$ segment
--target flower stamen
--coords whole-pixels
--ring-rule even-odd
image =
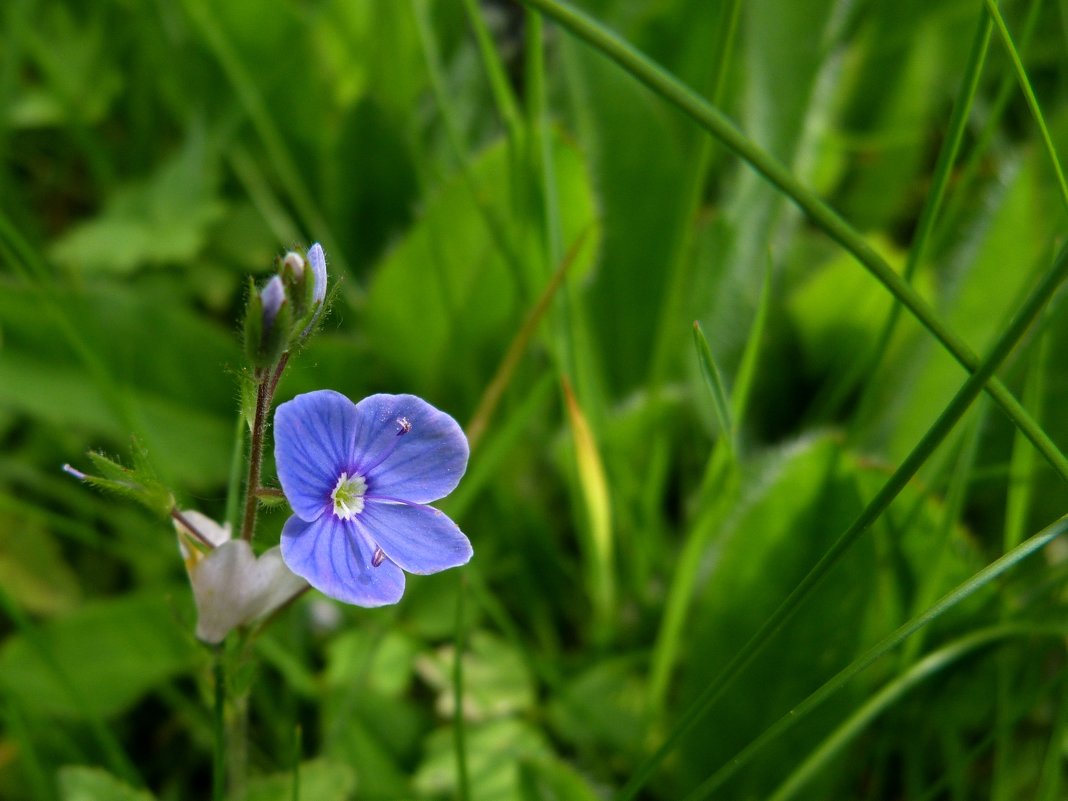
[[[355,474],[350,477],[347,472],[342,472],[334,489],[330,495],[334,503],[334,514],[343,521],[351,520],[364,510],[364,496],[368,487],[362,475]]]
[[[372,559],[372,566],[377,567],[381,565],[385,558],[385,554],[380,546],[376,546]]]

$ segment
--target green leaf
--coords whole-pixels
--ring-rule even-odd
[[[791,265],[797,275],[786,302],[786,310],[793,325],[790,335],[801,348],[804,369],[812,376],[842,375],[858,360],[869,356],[891,309],[892,299],[885,289],[856,267],[855,262],[849,255],[835,249],[825,261],[813,264],[814,252],[801,248],[795,265]],[[873,238],[871,243],[899,273],[903,267],[905,256],[893,243],[881,238]],[[927,298],[934,295],[933,279],[929,271],[923,271],[913,279],[915,287]]]
[[[143,790],[133,788],[101,769],[87,766],[66,766],[59,770],[59,782],[62,801],[155,801],[155,796]]]
[[[233,385],[225,366],[237,364],[239,352],[231,333],[175,300],[186,290],[181,282],[155,275],[131,287],[104,277],[81,290],[53,287],[48,290],[83,344],[99,361],[89,364],[58,335],[52,320],[42,314],[40,292],[33,287],[10,285],[0,295],[0,317],[4,322],[4,358],[0,360],[0,405],[52,430],[80,433],[86,440],[57,461],[76,462],[76,451],[91,448],[126,449],[130,435],[139,431],[161,476],[182,489],[200,489],[223,482],[228,474],[232,433]]]
[[[703,377],[712,397],[713,403],[720,429],[726,443],[733,450],[732,442],[734,433],[731,418],[730,406],[720,372],[713,356],[707,339],[699,322],[695,322],[693,328],[693,335],[699,363]]]
[[[478,192],[478,204],[461,177],[453,177],[428,203],[424,214],[376,268],[366,308],[367,337],[380,345],[379,357],[404,377],[430,388],[445,380],[458,381],[455,358],[462,353],[466,372],[478,368],[488,375],[502,356],[502,342],[508,342],[519,322],[520,298],[514,266],[499,248],[502,241],[514,250],[528,221],[505,214],[512,208],[510,154],[504,142],[498,142],[480,155],[470,167]],[[554,160],[564,241],[568,243],[590,226],[596,215],[590,180],[579,152],[560,139],[554,140]],[[576,280],[589,271],[596,248],[587,245],[569,271],[570,280]],[[495,211],[505,229],[491,233],[480,205]]]
[[[534,705],[535,698],[533,685],[522,656],[508,643],[483,631],[475,631],[470,639],[469,650],[463,655],[464,694],[464,717],[472,721],[480,721],[526,711]],[[420,676],[438,692],[436,708],[439,715],[448,719],[454,715],[455,703],[452,676],[455,647],[447,644],[433,654],[420,658],[415,664]]]
[[[989,188],[980,216],[971,221],[969,230],[941,262],[939,275],[941,315],[947,324],[981,354],[1001,331],[1038,271],[1048,264],[1055,220],[1060,212],[1056,196],[1050,193],[1042,152],[1002,166],[1001,180]],[[902,458],[915,444],[963,381],[956,363],[923,332],[902,325],[912,335],[899,337],[888,352],[885,368],[872,378],[872,419],[861,421],[867,441],[877,440],[890,458]]]
[[[522,795],[523,801],[598,801],[601,797],[575,768],[558,759],[535,759],[520,761]]]
[[[223,206],[214,195],[214,178],[201,141],[194,138],[189,140],[184,149],[166,162],[147,180],[133,182],[120,189],[109,199],[100,215],[69,230],[52,247],[51,256],[64,265],[90,273],[129,273],[145,266],[187,262],[197,257],[207,240],[209,226],[222,216]]]
[[[938,537],[942,521],[940,505],[911,487],[869,533],[855,544],[754,661],[679,745],[684,785],[707,777],[709,765],[721,765],[823,682],[912,613],[917,598],[934,598],[961,578],[971,574],[975,556],[958,532],[952,544]],[[709,567],[694,611],[679,708],[702,691],[710,673],[748,640],[862,509],[864,499],[886,479],[874,465],[844,450],[833,435],[812,436],[766,456],[747,470],[734,502],[727,505],[705,559]],[[789,763],[797,749],[826,733],[836,717],[862,696],[868,685],[855,682],[762,752],[760,761],[739,772],[730,788],[739,797],[764,797],[771,787],[774,766]],[[959,619],[952,616],[938,622],[939,629],[952,628]],[[864,675],[867,683],[879,680],[878,670]],[[943,569],[931,570],[937,559]]]
[[[506,718],[490,722],[480,727],[468,729],[466,740],[468,769],[472,801],[522,801],[520,763],[525,760],[548,758],[551,753],[542,732],[525,722]],[[435,731],[427,740],[426,756],[416,771],[413,782],[417,791],[430,795],[455,795],[457,785],[456,759],[452,728]]]
[[[291,772],[283,772],[249,780],[245,801],[296,801],[346,801],[353,798],[357,783],[356,773],[350,766],[327,759],[315,759],[301,763],[299,770],[299,796],[293,796],[293,776]]]
[[[87,603],[72,614],[44,623],[30,640],[22,634],[9,637],[0,648],[0,682],[8,692],[17,694],[29,712],[69,718],[92,716],[107,717],[121,712],[160,683],[188,670],[196,661],[197,652],[190,637],[183,631],[171,603],[157,595],[130,595],[114,599]]]
[[[549,709],[553,729],[568,742],[582,749],[594,749],[606,747],[619,754],[641,755],[645,745],[645,710],[646,690],[633,659],[618,658],[602,659],[578,674],[569,678],[554,698]]]
[[[413,663],[418,646],[411,637],[396,631],[387,632],[377,643],[375,636],[366,630],[356,629],[335,637],[328,646],[325,680],[331,688],[346,688],[357,682],[386,696],[398,697],[409,688],[413,672]]]
[[[49,531],[21,516],[0,514],[0,584],[21,607],[30,613],[49,616],[70,611],[80,600],[81,593],[78,580]]]

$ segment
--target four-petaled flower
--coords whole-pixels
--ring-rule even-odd
[[[466,563],[472,555],[471,543],[450,518],[427,504],[452,492],[465,471],[469,453],[467,439],[454,419],[414,395],[377,394],[355,403],[337,392],[322,390],[297,396],[277,408],[275,419],[275,456],[279,480],[294,513],[282,529],[281,552],[289,568],[325,594],[345,602],[368,607],[396,603],[404,593],[404,573],[429,574]]]

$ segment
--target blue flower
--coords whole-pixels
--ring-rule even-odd
[[[301,395],[279,406],[275,415],[275,456],[279,480],[294,513],[284,525],[281,541],[282,556],[290,569],[324,594],[345,602],[368,607],[396,603],[404,592],[404,573],[429,574],[466,563],[473,553],[470,542],[449,517],[426,504],[444,497],[456,487],[465,470],[469,452],[467,439],[454,419],[413,395],[375,394],[355,404],[340,393],[324,390]]]

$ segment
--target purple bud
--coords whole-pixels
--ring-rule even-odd
[[[285,299],[285,293],[283,283],[280,276],[275,275],[261,291],[261,299],[263,306],[263,320],[264,332],[270,329],[281,306]]]
[[[308,251],[307,255],[307,259],[313,271],[314,279],[313,302],[321,304],[325,300],[328,279],[326,263],[324,251],[319,243],[315,243]]]

